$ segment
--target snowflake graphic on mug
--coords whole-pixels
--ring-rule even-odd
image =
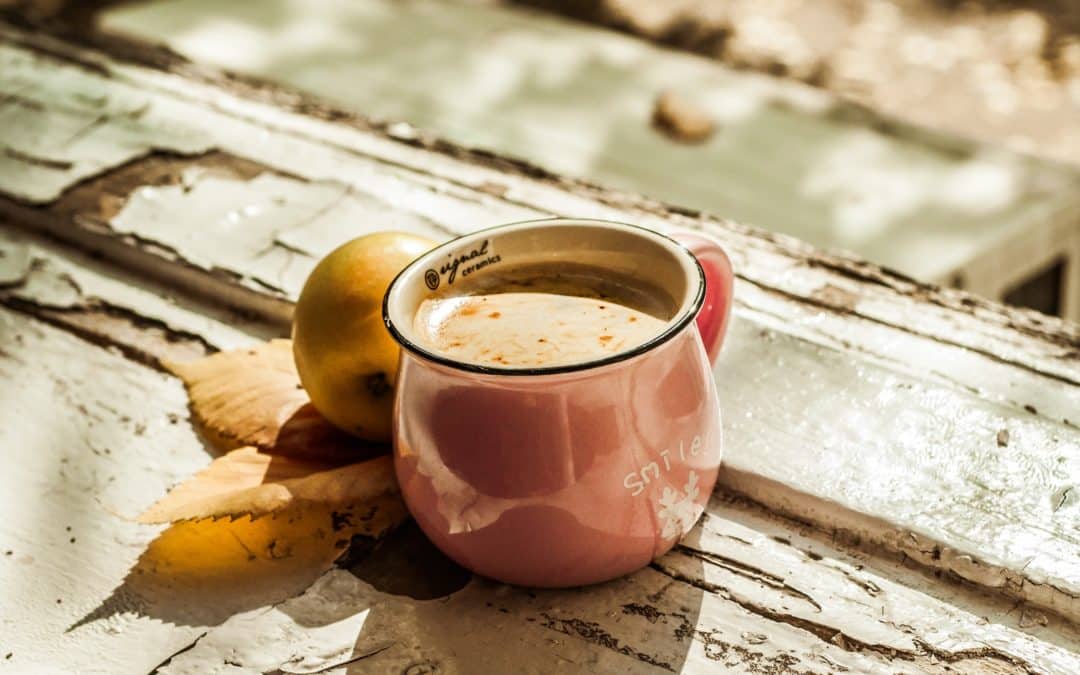
[[[700,494],[700,489],[698,485],[698,475],[695,471],[691,470],[682,491],[677,490],[670,487],[665,487],[659,502],[657,513],[662,523],[662,536],[667,539],[674,537],[680,537],[690,530],[703,511],[703,507],[697,505],[696,501]]]

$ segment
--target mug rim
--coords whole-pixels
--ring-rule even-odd
[[[666,343],[682,332],[697,316],[704,302],[706,282],[704,270],[697,258],[686,246],[666,234],[634,224],[595,218],[570,218],[554,216],[500,224],[459,235],[427,251],[406,265],[391,281],[383,298],[382,307],[383,322],[391,336],[403,349],[418,357],[452,369],[476,374],[502,376],[537,376],[563,374],[590,370],[622,362],[642,355]],[[563,225],[582,224],[628,230],[637,235],[656,238],[674,247],[687,257],[697,273],[697,282],[693,297],[681,315],[670,321],[665,329],[648,340],[630,349],[600,358],[563,365],[537,367],[495,367],[461,361],[435,352],[410,339],[396,327],[390,315],[390,300],[396,286],[411,271],[431,256],[458,245],[460,241],[497,230],[534,224]]]

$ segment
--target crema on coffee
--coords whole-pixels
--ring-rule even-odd
[[[516,268],[458,282],[452,290],[431,297],[422,302],[414,318],[414,333],[427,349],[458,361],[485,366],[509,368],[541,368],[581,363],[613,356],[649,341],[664,330],[674,311],[673,301],[661,290],[640,281],[591,266],[549,263]]]

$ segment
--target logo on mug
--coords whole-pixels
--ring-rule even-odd
[[[501,262],[501,256],[493,253],[489,253],[489,240],[485,239],[480,246],[467,252],[456,256],[452,253],[446,254],[449,261],[443,264],[438,270],[430,268],[425,271],[424,280],[427,287],[433,291],[439,288],[443,276],[446,275],[448,285],[453,285],[458,277],[459,269],[463,278],[487,266]]]

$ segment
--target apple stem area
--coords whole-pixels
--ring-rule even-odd
[[[1076,325],[919,282],[850,256],[825,253],[780,235],[550,174],[526,163],[454,145],[400,123],[375,122],[301,95],[191,64],[168,52],[117,37],[77,44],[52,33],[0,24],[0,158],[0,442],[10,463],[0,480],[0,596],[7,600],[0,637],[0,671],[207,672],[233,667],[251,672],[694,672],[721,669],[767,672],[1080,672],[1080,545],[1076,540],[1080,467],[1080,337]],[[738,273],[734,326],[715,371],[724,414],[725,465],[705,515],[674,550],[628,578],[593,587],[553,591],[509,587],[470,575],[443,558],[408,524],[381,539],[339,536],[333,518],[219,519],[160,527],[137,524],[133,518],[213,459],[191,418],[182,384],[162,366],[285,336],[302,284],[318,260],[346,239],[390,227],[440,241],[477,228],[554,214],[704,231],[722,241]]]

